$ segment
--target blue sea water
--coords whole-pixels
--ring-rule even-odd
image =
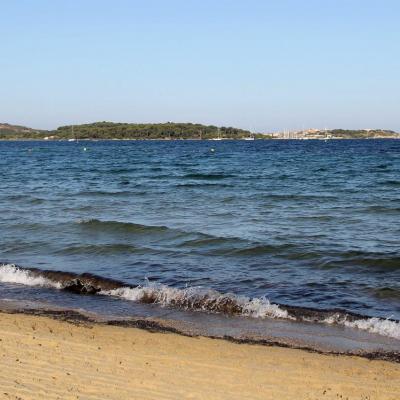
[[[196,288],[258,299],[265,298],[277,304],[329,310],[337,309],[373,317],[400,319],[400,140],[365,140],[297,141],[154,141],[42,142],[0,142],[0,261],[7,264],[79,273],[86,272],[123,281],[130,285],[162,285],[174,289]],[[0,298],[54,301],[61,299],[59,291],[23,285],[0,273]],[[117,307],[113,301],[98,297],[99,308]],[[121,302],[121,309],[129,316],[130,308]],[[82,305],[89,300],[82,297]]]

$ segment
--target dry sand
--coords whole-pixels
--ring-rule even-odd
[[[235,399],[391,399],[400,400],[400,364],[381,361],[371,361],[357,357],[324,355],[292,349],[233,343],[205,338],[190,338],[174,334],[152,333],[137,329],[98,325],[84,326],[58,321],[44,317],[0,313],[0,399]]]

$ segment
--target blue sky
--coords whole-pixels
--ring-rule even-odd
[[[103,120],[133,122],[187,121],[240,127],[260,131],[313,127],[380,128],[400,130],[400,30],[398,26],[400,1],[339,0],[335,1],[293,0],[268,1],[186,0],[107,1],[101,0],[0,0],[0,121],[44,128]]]

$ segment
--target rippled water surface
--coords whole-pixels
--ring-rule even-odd
[[[361,141],[220,141],[196,141],[158,142],[154,141],[54,143],[38,142],[0,142],[0,261],[44,269],[93,273],[132,284],[159,283],[175,288],[197,287],[259,298],[265,296],[274,303],[325,309],[337,308],[371,316],[400,318],[400,140],[365,140]],[[2,282],[0,289],[0,297],[51,299],[53,290],[26,292],[20,286]]]

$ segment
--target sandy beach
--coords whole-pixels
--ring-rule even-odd
[[[383,361],[371,361],[358,357],[325,355],[292,349],[235,343],[207,338],[192,338],[170,333],[153,333],[138,329],[94,324],[74,324],[40,316],[0,313],[0,399],[366,399],[398,399],[400,395],[400,364]]]

